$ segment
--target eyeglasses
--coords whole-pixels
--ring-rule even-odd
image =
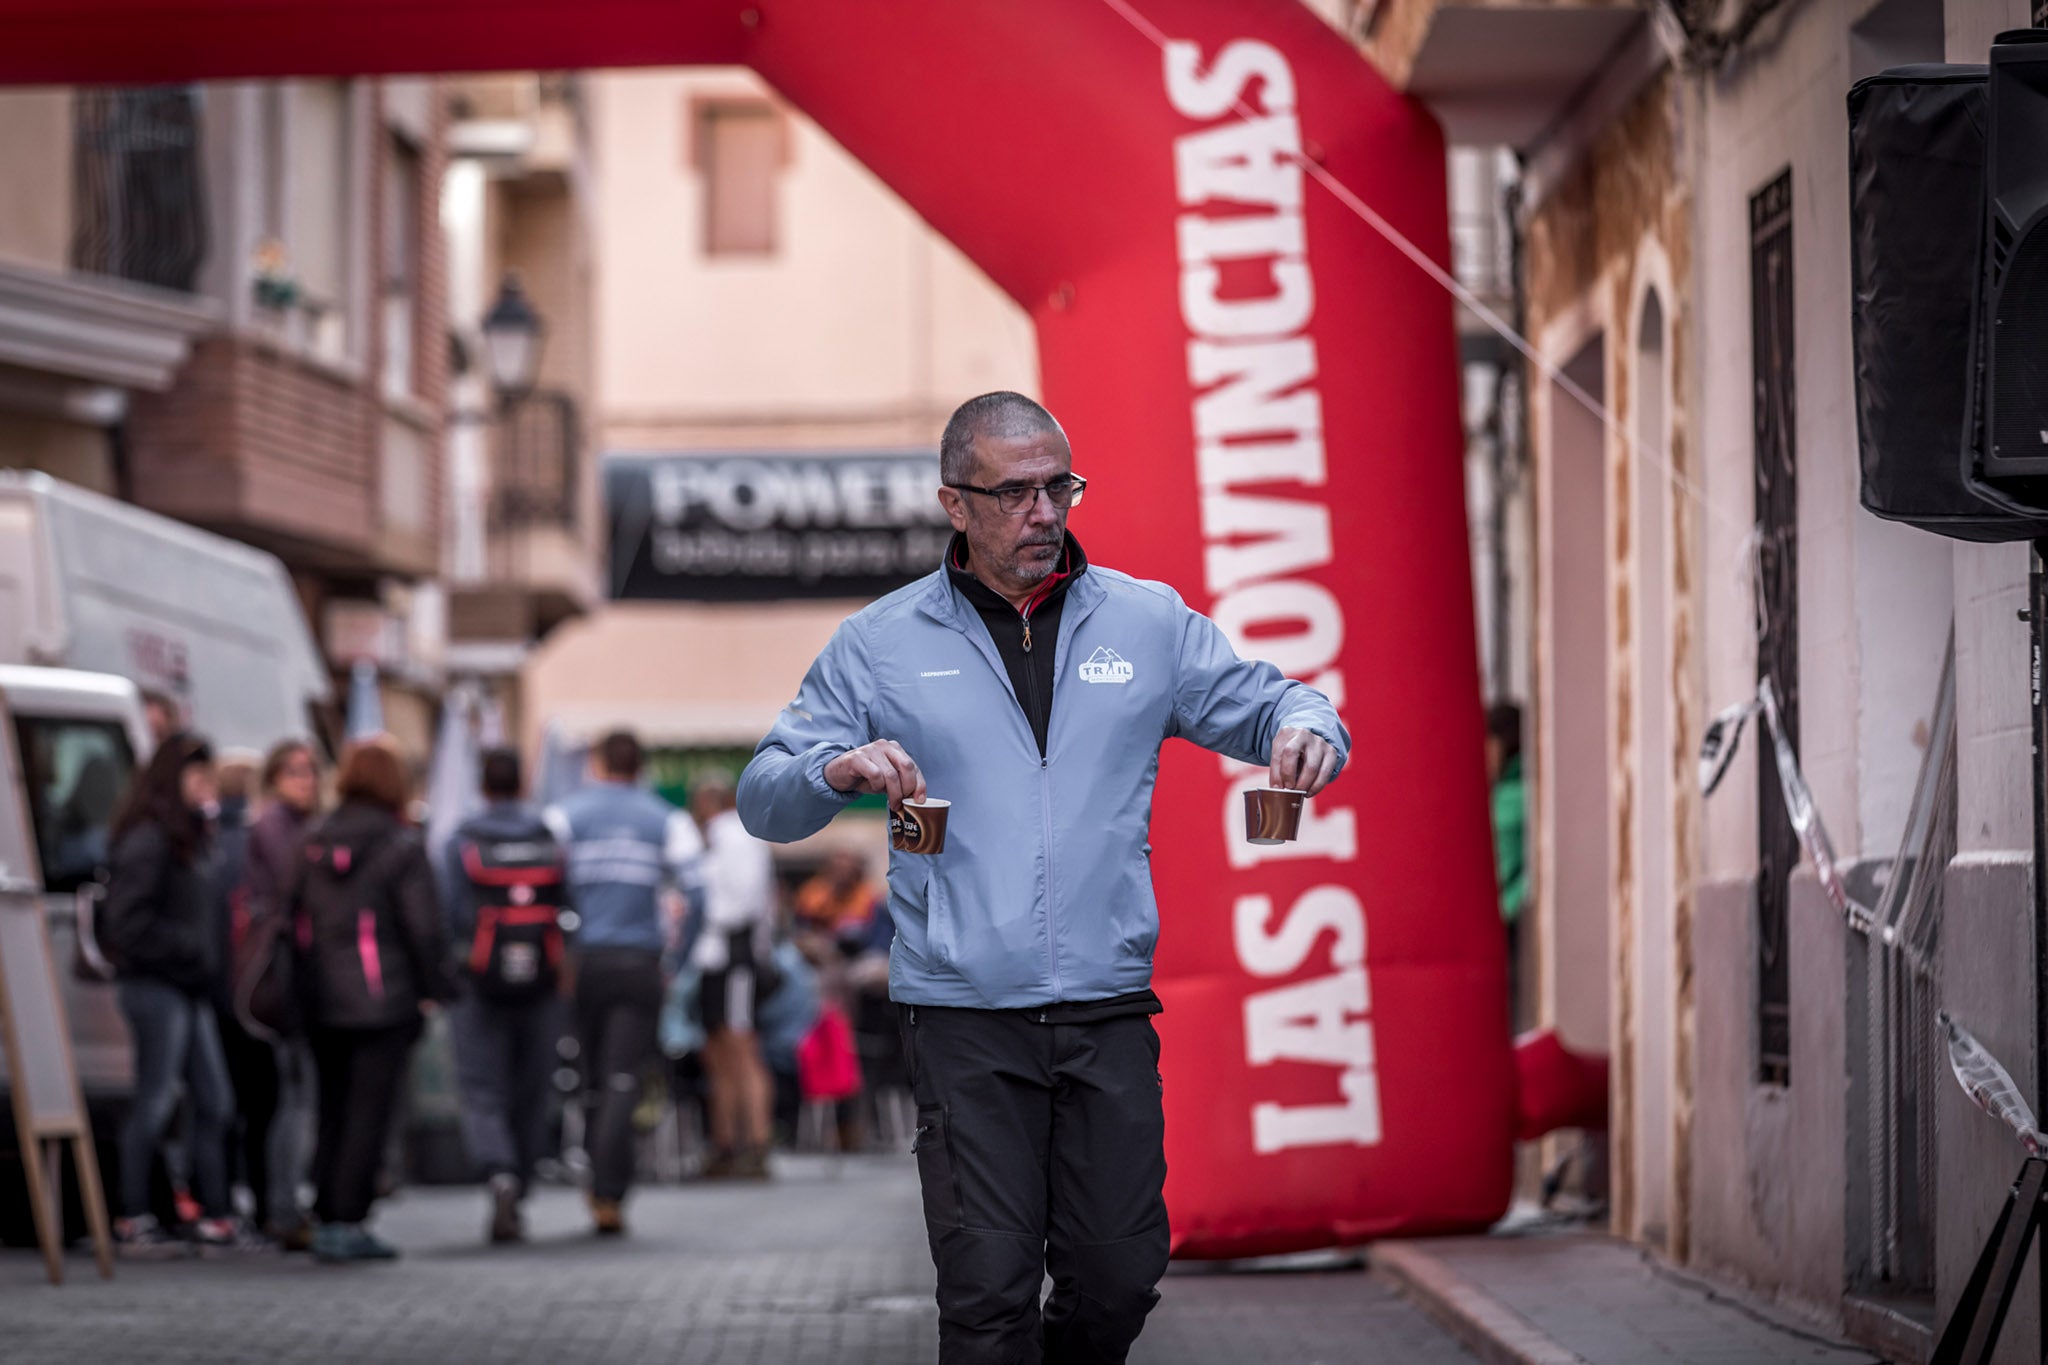
[[[963,484],[945,485],[958,491],[976,493],[994,498],[1003,513],[1010,516],[1021,515],[1036,504],[1038,494],[1043,491],[1054,510],[1067,510],[1081,503],[1088,479],[1070,474],[1041,485],[1014,485],[992,488]]]

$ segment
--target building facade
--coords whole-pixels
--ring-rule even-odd
[[[442,342],[446,260],[437,218],[444,121],[431,80],[250,82],[139,89],[10,91],[0,154],[10,185],[0,235],[0,462],[39,470],[275,551],[291,569],[303,603],[337,670],[367,658],[381,669],[390,726],[423,754],[440,667],[439,556],[447,347]]]

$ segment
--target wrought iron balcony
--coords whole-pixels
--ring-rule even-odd
[[[193,87],[152,87],[131,89],[86,89],[75,94],[72,268],[190,294],[209,246],[200,161],[200,96]]]
[[[577,524],[581,470],[581,436],[579,412],[574,399],[565,393],[538,391],[509,401],[494,424],[489,525],[493,531],[549,526],[573,529]]]

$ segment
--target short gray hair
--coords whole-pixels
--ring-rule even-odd
[[[941,481],[949,485],[967,482],[973,477],[975,466],[974,439],[981,434],[1010,440],[1052,433],[1066,440],[1063,430],[1047,409],[1030,398],[1012,391],[997,391],[977,396],[960,405],[950,417],[940,441]]]

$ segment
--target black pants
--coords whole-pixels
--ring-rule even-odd
[[[216,1010],[217,1022],[235,1098],[238,1121],[229,1129],[227,1158],[230,1171],[239,1168],[253,1198],[256,1225],[261,1228],[290,1215],[293,1210],[272,1208],[273,1184],[270,1155],[272,1125],[278,1114],[281,1090],[278,1058],[272,1044],[247,1032],[231,1010]]]
[[[523,1193],[530,1186],[537,1161],[547,1151],[550,1122],[550,1083],[562,1031],[560,1001],[551,993],[529,1001],[503,1002],[481,997],[472,984],[449,1010],[465,1138],[471,1158],[489,1178],[505,1172],[515,1176]]]
[[[309,1035],[318,1073],[318,1137],[314,1164],[315,1214],[322,1222],[361,1223],[369,1214],[390,1128],[404,1086],[410,1054],[421,1028],[416,1022],[383,1029],[313,1029]]]
[[[1071,1365],[1123,1362],[1154,1303],[1169,1251],[1158,1040],[1149,1018],[1135,1015],[1076,1025],[1037,1023],[1023,1012],[905,1007],[905,1050],[918,1117],[916,1150],[931,1248],[937,1271],[942,1365]],[[1040,1286],[1048,1272],[1054,1285],[1041,1314]]]
[[[575,971],[575,1024],[583,1082],[586,1123],[585,1145],[592,1165],[592,1194],[599,1199],[622,1200],[631,1186],[634,1164],[633,1116],[641,1096],[645,1068],[656,1051],[657,1021],[665,991],[658,952],[599,948],[579,953]]]

